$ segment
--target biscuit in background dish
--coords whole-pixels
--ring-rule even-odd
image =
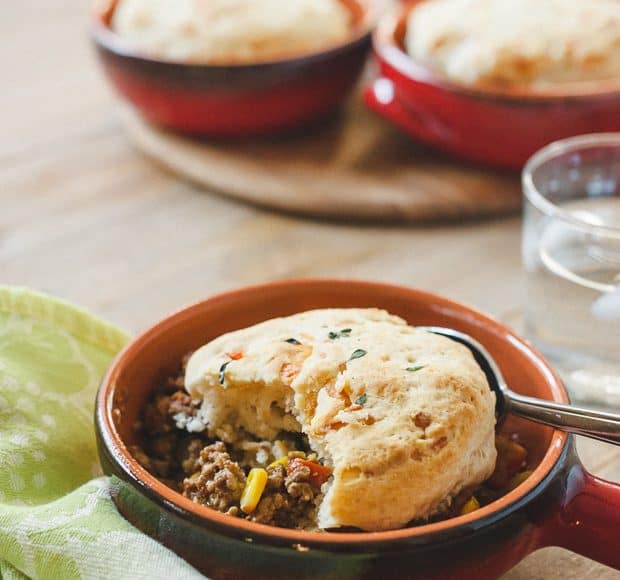
[[[184,385],[193,398],[203,401],[200,414],[210,432],[233,432],[241,428],[260,438],[273,438],[280,429],[305,432],[313,449],[333,470],[333,477],[325,486],[317,523],[320,528],[351,526],[370,531],[393,529],[446,510],[454,496],[483,482],[492,473],[496,458],[494,439],[495,399],[483,373],[466,347],[445,338],[408,326],[404,320],[378,309],[323,309],[271,320],[219,337],[196,351],[188,362]]]
[[[620,77],[620,2],[615,0],[426,0],[416,5],[409,14],[405,42],[406,50],[416,62],[450,80],[470,85],[544,85],[578,81],[597,80]]]
[[[117,34],[132,44],[136,51],[156,58],[189,63],[253,63],[309,53],[335,45],[346,40],[351,33],[353,14],[341,0],[120,0],[113,14],[111,25]]]

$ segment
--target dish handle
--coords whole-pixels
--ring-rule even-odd
[[[445,140],[439,135],[446,130],[442,127],[433,125],[421,112],[414,109],[410,104],[406,104],[398,98],[396,88],[392,80],[380,76],[367,86],[364,95],[364,99],[367,106],[386,118],[412,135],[428,143],[440,146]]]
[[[620,484],[604,480],[589,473],[581,464],[577,463],[570,469],[566,482],[566,492],[561,510],[543,524],[543,544],[547,546],[559,546],[614,568],[620,569],[620,546],[618,542],[618,531],[620,527]]]

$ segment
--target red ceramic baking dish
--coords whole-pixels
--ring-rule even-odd
[[[366,89],[365,98],[367,105],[415,138],[456,156],[481,164],[518,170],[534,152],[550,142],[579,134],[620,131],[620,79],[562,84],[542,91],[525,86],[501,90],[473,89],[438,78],[433,72],[419,65],[405,53],[404,44],[407,17],[410,10],[422,0],[414,0],[403,4],[396,14],[389,15],[381,20],[373,38],[373,46],[380,70],[378,78]]]
[[[370,49],[370,35],[374,18],[369,0],[343,0],[353,13],[355,25],[348,42],[321,52],[274,61],[252,64],[189,64],[155,59],[137,53],[110,28],[111,18],[118,0],[108,0],[95,8],[91,35],[108,78],[119,94],[148,120],[156,124],[184,133],[215,136],[246,136],[283,130],[307,123],[324,115],[344,100],[355,85]]]
[[[566,403],[567,395],[558,377],[538,352],[499,322],[451,300],[417,290],[369,282],[329,280],[282,281],[221,294],[174,313],[139,336],[120,353],[103,380],[97,397],[96,424],[100,457],[106,473],[113,477],[114,499],[121,513],[138,528],[165,544],[211,578],[283,579],[338,578],[399,578],[496,578],[537,548],[560,545],[620,569],[617,531],[620,520],[620,487],[587,474],[577,458],[572,436],[509,415],[501,427],[507,433],[517,432],[528,450],[532,476],[500,499],[472,513],[436,523],[385,532],[366,533],[306,532],[267,526],[232,517],[197,504],[170,489],[144,470],[127,450],[135,441],[134,424],[156,381],[176,369],[182,356],[218,335],[271,318],[314,308],[335,307],[382,307],[414,324],[448,326],[468,333],[488,348],[511,387],[521,393]]]

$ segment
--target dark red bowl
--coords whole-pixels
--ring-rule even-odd
[[[373,47],[380,69],[379,77],[366,89],[365,98],[367,105],[417,139],[456,156],[482,164],[519,170],[534,152],[550,142],[579,134],[598,132],[620,131],[620,78],[602,81],[591,81],[558,85],[547,90],[535,90],[525,85],[504,90],[474,89],[441,79],[409,57],[404,48],[407,16],[410,10],[422,0],[413,0],[403,5],[397,14],[383,18],[373,36]]]
[[[143,469],[130,454],[127,447],[135,442],[134,425],[158,378],[173,372],[184,354],[221,334],[268,319],[313,308],[336,307],[382,307],[414,324],[449,326],[468,333],[485,345],[496,360],[509,385],[520,393],[566,403],[568,397],[558,378],[539,353],[500,323],[476,311],[439,296],[412,289],[367,282],[329,280],[281,281],[218,295],[169,316],[131,342],[115,360],[104,379],[97,396],[96,425],[100,457],[105,471],[112,476],[115,502],[122,514],[138,528],[165,544],[211,578],[285,579],[354,578],[404,579],[409,578],[495,579],[532,551],[548,545],[563,546],[620,569],[617,530],[620,519],[620,487],[587,474],[575,454],[572,436],[509,415],[502,428],[508,433],[518,432],[528,450],[532,475],[517,488],[496,501],[468,515],[417,527],[374,533],[315,533],[283,529],[241,520],[197,504],[173,491]]]
[[[106,74],[120,95],[151,122],[183,133],[218,136],[247,136],[289,129],[322,117],[344,100],[355,85],[369,52],[371,31],[374,16],[370,0],[344,0],[353,13],[356,24],[350,38],[346,43],[312,54],[253,64],[192,64],[154,59],[134,52],[130,44],[119,37],[108,25],[118,0],[110,0],[96,7],[91,33]]]

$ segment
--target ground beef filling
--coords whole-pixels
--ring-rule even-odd
[[[183,495],[198,503],[205,505],[222,512],[227,512],[236,510],[246,483],[246,475],[237,462],[232,461],[223,442],[217,442],[203,448],[199,453],[198,459],[193,462],[193,467],[197,470],[189,477],[184,479],[181,488]]]
[[[320,493],[320,488],[315,487],[311,482],[311,473],[308,467],[301,465],[291,470],[281,465],[268,468],[268,479],[264,494],[256,509],[250,516],[250,520],[260,523],[276,525],[282,527],[311,527],[315,509],[315,499]]]
[[[226,442],[209,437],[205,431],[189,433],[184,427],[196,416],[199,405],[183,390],[182,373],[177,376],[167,379],[146,405],[137,429],[140,444],[132,447],[132,453],[142,466],[169,486],[193,501],[224,513],[264,524],[290,528],[311,529],[314,525],[317,499],[322,491],[313,478],[310,468],[299,462],[300,459],[316,461],[316,456],[309,454],[307,444],[296,434],[283,434],[276,443],[255,440],[246,433],[235,439],[226,436]],[[246,485],[248,472],[257,466],[267,470],[267,482],[256,508],[250,513],[244,513],[240,507],[241,496]],[[287,461],[270,464],[281,457],[290,457]]]
[[[178,429],[174,417],[179,414],[194,415],[197,410],[197,406],[182,388],[182,377],[175,376],[168,379],[155,393],[144,409],[141,420],[136,427],[142,444],[131,447],[132,453],[142,466],[169,486],[177,490],[186,468],[190,468],[206,443],[202,437]]]
[[[267,483],[257,506],[251,514],[243,514],[239,508],[242,493],[247,483],[246,474],[239,464],[231,459],[224,443],[220,441],[204,447],[192,466],[196,471],[189,477],[185,478],[181,486],[182,494],[196,502],[235,516],[243,515],[251,521],[283,527],[306,527],[311,525],[311,518],[314,513],[314,500],[320,493],[320,488],[313,484],[311,470],[306,466],[291,462],[292,468],[287,468],[280,464],[267,467]]]

